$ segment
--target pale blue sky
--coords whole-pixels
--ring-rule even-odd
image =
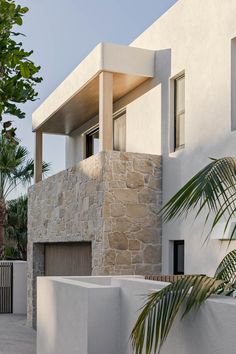
[[[26,49],[34,49],[33,60],[42,67],[41,74],[45,80],[38,86],[40,100],[33,103],[27,103],[24,108],[27,117],[17,124],[17,135],[33,155],[34,147],[34,136],[31,130],[31,115],[34,110],[79,63],[98,42],[111,42],[123,44],[128,44],[140,34],[178,0],[32,0],[16,0],[30,8],[30,12],[25,16],[24,25],[22,31],[27,37],[23,39]],[[44,139],[44,159],[52,164],[51,175],[64,168],[64,137],[48,135]]]

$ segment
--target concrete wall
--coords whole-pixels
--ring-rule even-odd
[[[83,278],[79,277],[69,278],[49,278],[38,278],[38,313],[37,354],[62,354],[66,353],[75,354],[131,354],[132,350],[129,341],[129,337],[139,311],[143,303],[143,295],[162,288],[167,284],[158,282],[148,281],[140,278],[110,277]],[[177,319],[160,354],[171,354],[175,353],[188,354],[234,354],[236,345],[235,331],[236,319],[236,303],[234,298],[212,297],[202,306],[198,312],[192,312],[183,320]]]
[[[26,314],[27,312],[27,262],[23,261],[13,261],[13,313],[16,314]]]
[[[13,265],[12,280],[12,310],[13,314],[26,314],[27,312],[27,262],[25,261],[0,261],[0,265],[2,263],[12,263]],[[4,279],[3,282],[4,284]]]
[[[50,242],[71,242],[90,241],[92,245],[92,275],[125,274],[155,274],[161,272],[161,233],[160,220],[156,214],[161,204],[161,160],[159,156],[134,153],[102,152],[83,161],[69,169],[38,183],[29,189],[28,212],[28,319],[31,324],[35,325],[36,291],[36,277],[44,274],[44,244]]]
[[[235,49],[236,25],[235,27],[236,5],[235,0],[179,0],[176,4],[134,41],[131,45],[156,51],[155,78],[147,82],[119,101],[114,104],[114,111],[123,107],[127,106],[127,151],[159,154],[163,154],[163,202],[167,201],[189,178],[209,162],[209,157],[235,156],[235,136],[236,116],[235,101],[236,88]],[[222,243],[218,240],[212,240],[207,244],[203,244],[204,239],[202,235],[204,225],[203,219],[193,223],[191,218],[186,222],[178,221],[163,226],[163,273],[172,273],[172,240],[185,239],[186,250],[185,255],[185,273],[213,273],[216,267],[227,251],[236,246],[234,241],[228,250],[228,242]],[[185,129],[186,137],[185,149],[173,152],[173,78],[184,71],[186,79],[186,125]]]

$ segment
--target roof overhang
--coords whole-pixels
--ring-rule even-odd
[[[113,101],[115,102],[148,79],[154,77],[155,61],[155,51],[128,46],[105,43],[101,43],[95,47],[92,51],[78,66],[56,89],[39,107],[33,114],[32,120],[33,126],[33,131],[39,130],[45,133],[69,135],[73,130],[78,128],[91,118],[98,114],[99,100],[99,74],[104,71],[113,73]]]

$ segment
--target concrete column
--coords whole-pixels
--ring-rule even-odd
[[[99,149],[101,151],[109,150],[113,150],[113,74],[109,72],[102,72],[99,76],[99,138],[100,142]]]
[[[36,131],[35,134],[35,152],[34,171],[34,177],[35,183],[40,182],[42,179],[42,145],[43,141],[42,132],[40,131]]]

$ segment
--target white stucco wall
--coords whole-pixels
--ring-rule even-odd
[[[219,157],[231,155],[235,156],[235,132],[231,132],[231,79],[236,80],[235,76],[231,78],[231,39],[236,36],[235,16],[236,12],[236,2],[232,0],[227,1],[215,0],[179,0],[170,10],[135,40],[131,45],[157,50],[157,69],[156,76],[160,75],[160,82],[162,101],[161,117],[162,125],[163,183],[163,201],[167,201],[191,176],[209,162],[208,157]],[[181,239],[186,239],[185,266],[186,273],[213,273],[217,265],[226,252],[235,247],[234,241],[228,250],[228,242],[221,243],[217,240],[212,240],[207,244],[203,245],[204,237],[202,237],[203,225],[202,219],[194,224],[190,218],[187,223],[179,221],[171,224],[164,225],[163,232],[163,273],[171,273],[170,240]],[[170,110],[171,112],[170,79],[185,70],[186,93],[186,126],[185,131],[186,145],[184,150],[172,153],[170,137],[172,128]],[[158,60],[158,55],[169,50],[169,61]],[[143,111],[147,108],[143,107]]]
[[[37,354],[132,354],[129,338],[130,334],[144,300],[143,295],[163,287],[167,283],[148,281],[141,278],[109,277],[82,277],[58,278],[43,277],[38,279],[38,307]],[[236,345],[235,329],[236,321],[236,300],[232,298],[212,297],[202,306],[198,312],[192,312],[183,320],[177,319],[160,354],[171,354],[175,353],[188,354],[234,354]]]
[[[79,282],[64,278],[56,277],[39,277],[37,282],[38,286],[37,291],[37,354],[63,354],[67,353],[74,354],[96,354],[100,353],[107,354],[115,353],[119,345],[119,287],[110,287],[107,285],[98,285],[94,283]],[[108,343],[104,338],[110,338]],[[109,316],[105,315],[109,312]]]
[[[179,0],[176,4],[134,41],[131,45],[156,51],[155,78],[144,84],[122,99],[114,104],[114,111],[122,107],[127,106],[127,151],[157,154],[163,153],[163,202],[167,201],[189,178],[209,162],[209,157],[235,156],[236,132],[231,130],[231,126],[236,127],[236,110],[234,102],[236,98],[236,70],[234,66],[236,55],[236,42],[231,53],[231,41],[236,35],[235,17],[236,13],[236,0]],[[190,217],[187,222],[178,221],[163,226],[163,273],[172,273],[172,263],[171,240],[185,239],[185,273],[213,273],[222,258],[228,251],[236,246],[234,241],[228,249],[228,242],[222,242],[218,240],[212,240],[204,244],[203,224],[203,219],[193,223]],[[173,99],[172,95],[173,77],[185,71],[186,122],[185,131],[186,142],[185,149],[173,153]],[[81,156],[77,153],[73,159],[75,163]],[[75,150],[80,149],[78,143]],[[69,148],[66,155],[70,155]]]

